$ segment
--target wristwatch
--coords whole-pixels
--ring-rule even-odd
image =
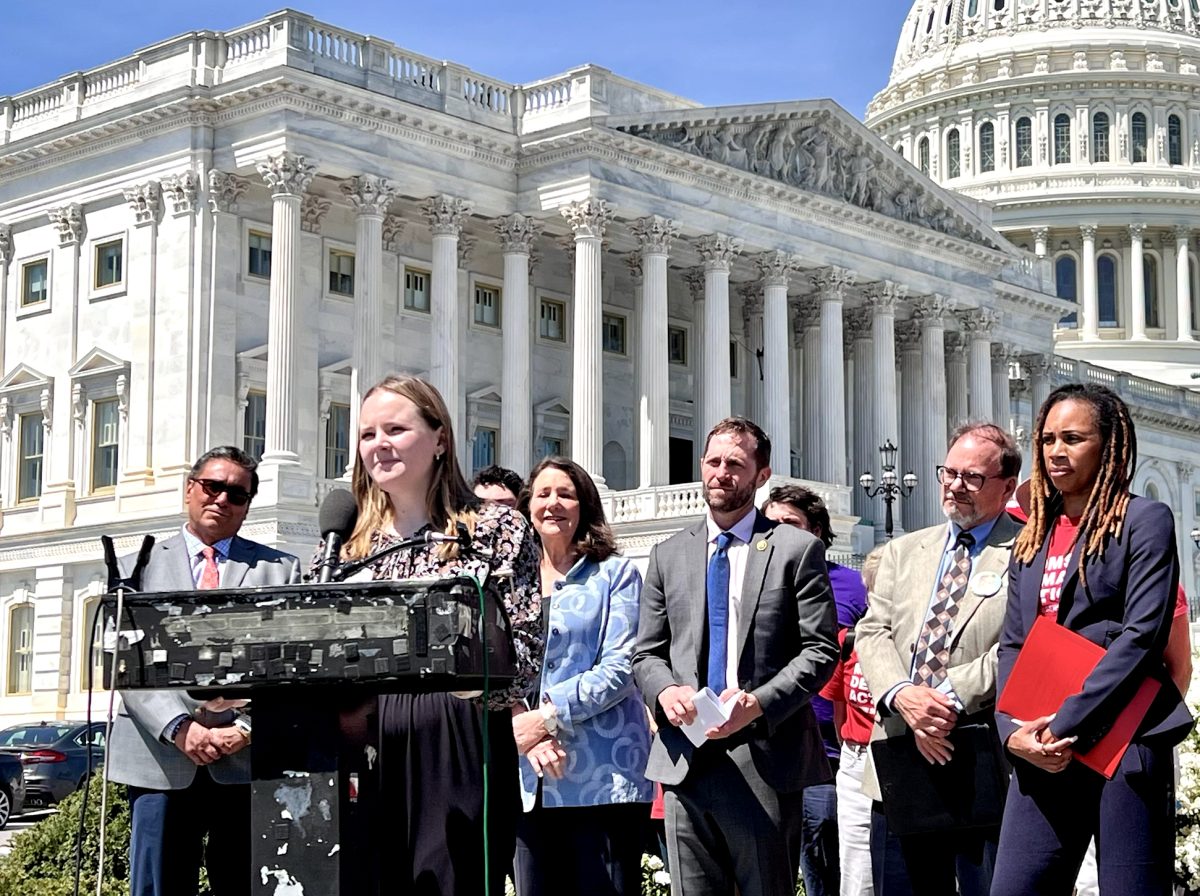
[[[544,726],[549,734],[553,736],[557,734],[559,726],[555,705],[550,701],[548,697],[544,697],[541,705],[539,709],[543,722]]]
[[[233,721],[233,725],[248,743],[251,741],[252,729],[251,721],[250,717],[244,714],[238,714]]]

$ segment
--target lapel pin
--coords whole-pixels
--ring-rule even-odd
[[[982,597],[989,597],[994,595],[999,592],[1003,584],[1003,578],[998,574],[991,571],[984,571],[976,574],[971,584],[971,590]]]
[[[760,539],[756,544],[756,549],[761,552],[766,550],[768,545],[766,539]]]

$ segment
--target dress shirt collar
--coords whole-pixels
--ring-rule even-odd
[[[189,558],[194,562],[206,545],[188,529],[186,525],[181,528],[188,551]],[[228,559],[233,536],[217,541],[213,546],[216,555],[214,559],[218,562]]]
[[[977,556],[987,541],[999,518],[998,514],[997,516],[983,522],[968,530],[964,530],[961,526],[951,521],[948,525],[947,535],[944,545],[944,553],[949,553],[953,551],[959,534],[966,531],[974,538],[974,543],[968,552],[972,556]]]
[[[721,529],[712,518],[711,511],[706,512],[707,540],[709,544],[715,543],[717,536],[724,531],[730,532],[740,543],[749,544],[753,537],[757,510],[752,506],[746,514],[736,523],[728,529]]]

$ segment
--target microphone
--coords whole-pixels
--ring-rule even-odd
[[[318,582],[327,583],[332,580],[335,569],[340,566],[340,552],[344,541],[352,533],[357,520],[358,510],[356,500],[350,491],[343,489],[335,489],[328,494],[323,501],[319,512],[319,527],[325,543],[324,551],[319,568]]]

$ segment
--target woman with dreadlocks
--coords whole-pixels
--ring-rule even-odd
[[[1011,560],[1009,600],[999,647],[998,694],[1004,688],[1018,652],[1037,616],[1046,616],[1106,649],[1106,654],[1087,677],[1081,691],[1066,699],[1055,714],[1023,721],[997,713],[1000,735],[1015,763],[1003,821],[991,896],[1023,896],[1030,893],[1070,896],[1089,839],[1097,837],[1101,895],[1166,896],[1172,891],[1174,817],[1172,747],[1184,737],[1192,721],[1162,661],[1170,630],[1179,574],[1173,515],[1167,506],[1129,492],[1136,459],[1136,436],[1127,406],[1112,391],[1097,385],[1070,384],[1051,392],[1036,421],[1029,521],[1016,542]],[[1147,676],[1160,681],[1161,688],[1111,781],[1072,759],[1098,743]]]

